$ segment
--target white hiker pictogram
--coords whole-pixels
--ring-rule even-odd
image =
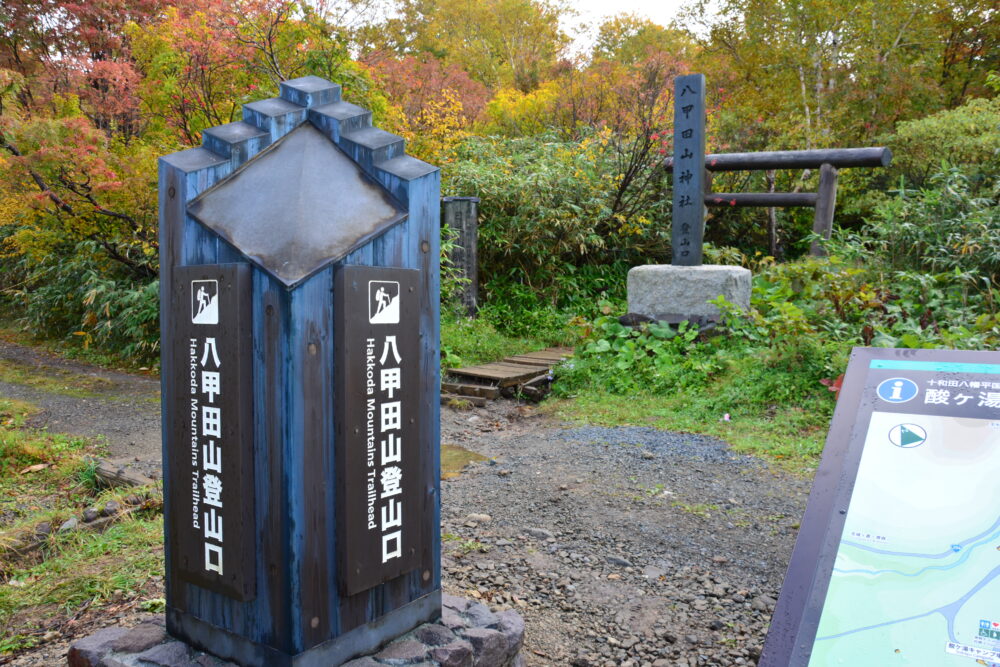
[[[198,290],[197,294],[198,310],[195,317],[201,316],[209,304],[210,298],[207,291],[203,285],[201,285]]]
[[[379,314],[389,305],[390,297],[384,287],[380,287],[376,293],[375,297],[377,304],[375,315]]]
[[[219,306],[218,299],[219,295],[218,280],[200,280],[191,282],[192,306],[192,324],[214,325],[219,323]]]
[[[399,283],[395,281],[369,281],[369,322],[373,324],[399,324],[400,312],[400,292]]]

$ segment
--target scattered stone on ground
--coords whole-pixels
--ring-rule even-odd
[[[441,622],[422,625],[391,642],[374,653],[345,663],[349,667],[418,664],[439,667],[522,667],[525,663],[521,652],[526,626],[520,615],[511,609],[495,614],[480,602],[444,594]],[[234,664],[221,661],[167,636],[163,615],[156,615],[129,629],[118,626],[109,627],[74,642],[67,653],[67,662],[70,667],[228,667]]]
[[[759,656],[811,483],[772,467],[755,458],[736,454],[719,439],[638,427],[568,427],[508,401],[491,410],[443,411],[443,437],[490,458],[442,484],[443,580],[446,591],[482,600],[497,609],[517,609],[526,620],[525,656],[529,665],[668,667],[754,665]],[[472,514],[490,514],[491,522],[469,521]]]
[[[232,663],[223,661],[191,648],[185,643],[171,639],[166,632],[163,614],[149,616],[141,623],[131,628],[115,627],[105,628],[92,635],[76,641],[69,648],[66,660],[68,667],[237,667]]]

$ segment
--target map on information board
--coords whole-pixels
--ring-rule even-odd
[[[972,657],[988,665],[1000,662],[1000,420],[977,419],[876,412],[872,416],[811,659],[810,666],[869,664],[875,656],[884,656],[876,664],[898,664],[969,665]]]
[[[997,361],[997,353],[920,352],[921,357],[879,359],[874,350],[863,350],[864,369],[852,360],[856,406],[852,424],[838,435],[832,427],[828,448],[842,440],[842,453],[832,452],[826,472],[839,477],[826,494],[815,489],[809,505],[815,516],[826,514],[829,523],[813,534],[820,544],[797,546],[772,626],[788,636],[769,638],[761,665],[856,666],[905,665],[923,667],[1000,666],[1000,364],[945,360],[951,355]],[[802,581],[802,560],[811,560],[814,575],[807,589],[790,580]]]

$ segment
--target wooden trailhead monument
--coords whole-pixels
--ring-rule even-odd
[[[243,105],[243,120],[204,131],[202,146],[160,158],[160,193],[163,456],[164,466],[167,621],[169,633],[217,656],[244,665],[330,665],[342,663],[440,615],[439,326],[440,177],[437,168],[405,155],[403,139],[372,126],[371,112],[341,100],[341,87],[313,76],[281,83],[279,97]]]

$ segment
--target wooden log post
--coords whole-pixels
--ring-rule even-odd
[[[478,233],[478,205],[481,200],[477,197],[445,197],[441,199],[442,211],[442,224],[457,232],[456,244],[449,256],[450,262],[459,269],[460,277],[465,280],[460,295],[460,300],[464,311],[471,317],[475,317],[478,311],[478,271],[477,267],[478,257],[477,253]]]
[[[820,168],[820,179],[815,208],[813,232],[827,241],[831,238],[836,201],[838,172],[836,167],[828,163],[823,163]],[[827,252],[819,241],[814,240],[811,246],[810,255],[819,257],[826,256]]]

